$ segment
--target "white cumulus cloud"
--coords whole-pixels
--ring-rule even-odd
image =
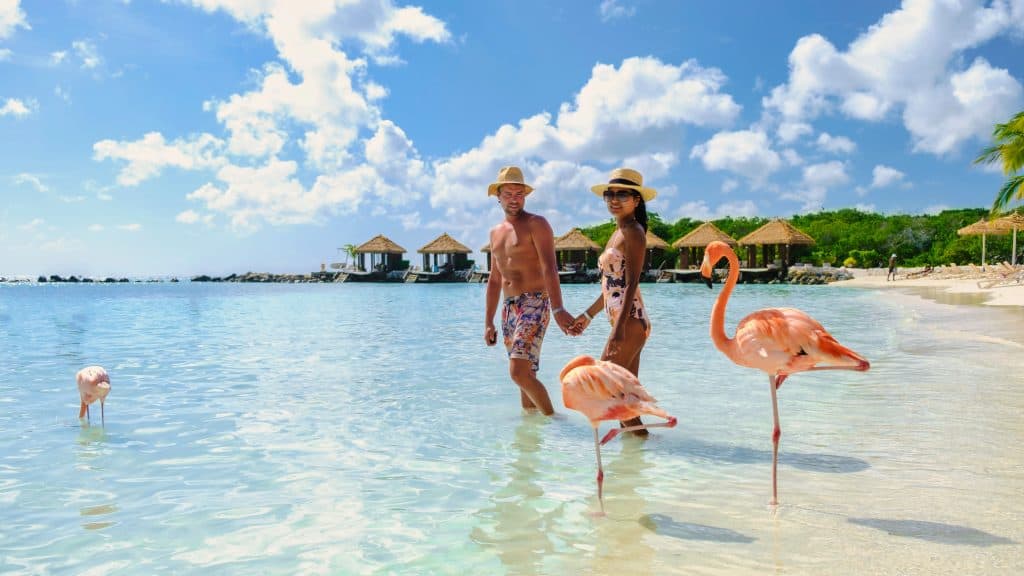
[[[842,136],[834,136],[824,132],[819,135],[817,140],[817,144],[822,150],[833,153],[842,153],[849,154],[856,150],[856,144],[851,140]]]
[[[34,100],[23,101],[19,99],[11,98],[7,98],[0,110],[0,117],[7,116],[12,116],[20,118],[31,114],[38,106]]]
[[[615,19],[632,17],[637,9],[633,6],[627,6],[620,3],[619,0],[602,0],[599,6],[599,12],[602,21],[606,22]]]
[[[11,36],[17,28],[32,29],[27,21],[25,12],[21,8],[19,4],[19,0],[0,0],[0,40],[5,39]]]
[[[977,1],[904,0],[900,8],[887,14],[843,50],[837,49],[828,39],[816,33],[799,39],[789,56],[790,74],[787,82],[773,89],[762,104],[783,123],[804,123],[824,113],[841,113],[860,120],[879,121],[899,109],[916,151],[940,155],[950,153],[968,139],[985,136],[994,122],[1002,120],[1021,107],[1024,95],[1021,84],[1004,69],[996,68],[980,57],[965,68],[961,61],[966,52],[1001,35],[1018,34],[1024,29],[1024,8],[1019,1],[997,0],[986,6]]]
[[[772,149],[766,133],[758,130],[742,130],[727,132],[719,132],[706,142],[693,147],[689,156],[700,160],[706,169],[712,171],[728,171],[744,176],[753,181],[761,181],[782,166],[782,158]]]
[[[902,181],[905,176],[903,172],[891,167],[883,165],[876,165],[873,169],[872,173],[873,177],[872,181],[871,188],[883,188]]]

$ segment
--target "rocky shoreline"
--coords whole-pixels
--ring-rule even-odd
[[[331,272],[315,272],[304,274],[279,274],[260,272],[247,272],[243,274],[231,274],[223,277],[219,276],[199,275],[191,277],[189,281],[195,283],[222,283],[226,282],[247,283],[328,283],[336,281],[337,274]],[[750,283],[818,285],[854,278],[853,272],[842,268],[831,268],[791,267],[785,279],[754,280]],[[40,276],[34,281],[27,278],[10,278],[0,277],[0,283],[99,283],[103,284],[180,282],[177,277],[165,278],[135,279],[106,277],[102,279],[86,277],[50,275]]]

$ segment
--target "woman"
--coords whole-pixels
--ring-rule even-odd
[[[612,235],[598,261],[601,272],[602,293],[576,320],[577,329],[584,330],[603,307],[607,314],[612,327],[601,359],[613,362],[638,375],[640,354],[651,331],[651,325],[643,304],[639,289],[639,282],[642,272],[646,247],[647,213],[645,204],[657,195],[654,189],[644,187],[641,173],[628,168],[619,168],[612,171],[609,182],[594,186],[590,189],[605,200],[609,213],[616,219],[616,230]],[[642,424],[638,417],[619,424],[624,427]],[[637,436],[646,436],[649,431],[643,429],[634,431]]]

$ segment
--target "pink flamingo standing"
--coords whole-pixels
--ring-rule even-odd
[[[777,472],[778,446],[781,435],[777,398],[777,390],[788,376],[799,372],[817,370],[846,370],[867,371],[870,366],[869,362],[855,352],[843,346],[818,322],[802,311],[791,308],[769,308],[753,312],[738,322],[734,338],[728,338],[724,326],[726,304],[739,276],[739,263],[736,255],[729,245],[720,241],[713,241],[707,246],[701,268],[701,274],[710,289],[714,265],[724,257],[728,260],[729,271],[726,283],[716,300],[711,312],[710,335],[716,347],[737,365],[763,370],[769,376],[773,416],[772,494],[771,505],[777,505]]]
[[[76,375],[76,379],[80,395],[81,403],[79,415],[79,419],[89,414],[89,405],[99,400],[101,407],[101,421],[105,426],[104,402],[110,391],[110,382],[109,377],[105,369],[99,366],[90,366],[80,370]]]
[[[603,514],[603,472],[600,453],[600,446],[607,443],[621,433],[651,427],[674,427],[678,420],[658,407],[655,398],[650,396],[634,375],[626,369],[609,361],[601,361],[582,354],[570,361],[562,370],[559,377],[562,385],[563,402],[566,407],[583,413],[590,421],[593,428],[598,470],[597,483],[600,506]],[[598,440],[598,428],[601,420],[625,421],[644,414],[665,418],[668,422],[647,424],[611,429],[602,440]]]

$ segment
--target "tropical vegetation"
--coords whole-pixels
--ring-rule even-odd
[[[1008,178],[998,193],[992,207],[992,214],[998,214],[1007,208],[1014,201],[1024,200],[1024,174],[1020,173],[1024,165],[1024,110],[1013,116],[1008,122],[996,125],[993,131],[993,143],[984,149],[975,161],[976,164],[988,164],[999,163],[1004,173]]]
[[[787,219],[797,228],[814,238],[817,244],[809,247],[794,247],[793,255],[798,261],[818,264],[826,263],[863,268],[884,266],[890,254],[896,253],[901,266],[913,266],[980,263],[982,236],[957,236],[957,230],[988,216],[990,211],[981,207],[945,211],[932,215],[886,215],[850,209],[796,215]],[[671,244],[699,226],[703,221],[684,217],[672,223],[664,222],[657,213],[650,213],[649,230]],[[737,240],[768,222],[768,218],[752,217],[727,217],[712,221],[717,227]],[[1009,235],[986,237],[987,261],[1010,260],[1011,242]],[[615,228],[614,221],[580,229],[584,234],[602,246],[607,242]],[[650,264],[658,268],[666,258],[673,264],[678,254],[678,250],[671,250],[655,257]]]

